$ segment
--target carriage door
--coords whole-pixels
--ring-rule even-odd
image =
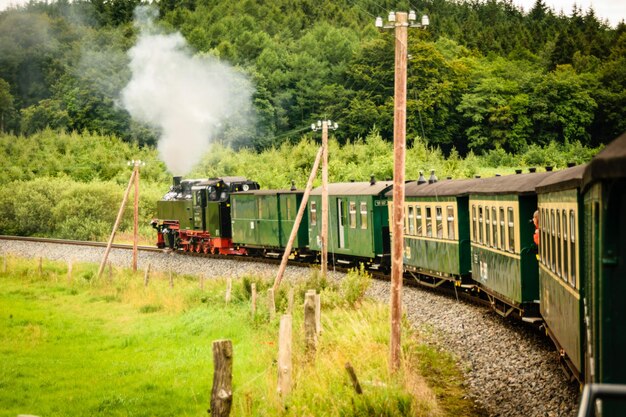
[[[342,199],[338,198],[337,201],[337,213],[338,235],[338,248],[344,248],[345,246],[344,221],[344,215],[343,217],[344,209],[344,204]]]

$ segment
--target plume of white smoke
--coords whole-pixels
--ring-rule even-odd
[[[160,156],[172,174],[183,175],[190,171],[206,151],[212,139],[221,133],[227,124],[235,125],[248,124],[253,89],[249,79],[228,65],[210,57],[194,57],[181,33],[166,34],[160,33],[154,24],[155,8],[140,7],[135,11],[136,23],[142,30],[135,46],[129,50],[131,79],[121,94],[121,101],[132,117],[160,129],[158,148]]]

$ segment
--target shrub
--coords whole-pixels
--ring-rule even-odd
[[[354,268],[348,272],[345,277],[341,280],[340,287],[341,294],[343,295],[345,301],[349,306],[353,307],[359,303],[364,299],[367,290],[370,286],[372,277],[370,273],[366,271],[363,264],[360,264],[359,268]]]

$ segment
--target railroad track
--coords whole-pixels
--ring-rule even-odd
[[[489,307],[490,303],[485,299],[473,295],[464,290],[451,286],[443,286],[435,288],[431,288],[422,284],[410,275],[405,273],[403,281],[406,286],[424,289],[435,293],[444,294],[450,297]],[[69,245],[89,247],[107,247],[107,242],[72,240],[54,238],[32,237],[0,235],[0,240],[22,241],[36,243],[45,243]],[[243,262],[253,262],[279,265],[282,260],[278,258],[253,256],[229,256],[180,251],[177,255],[214,259],[226,259]],[[144,252],[167,253],[168,250],[150,246],[138,245],[137,250]],[[390,282],[390,275],[379,271],[369,271],[374,279]],[[316,263],[305,262],[301,261],[289,260],[289,265],[297,267],[310,268],[316,265]],[[112,248],[124,250],[133,250],[133,244],[125,244],[113,243]],[[341,273],[348,273],[353,267],[348,267],[334,266],[331,270]]]

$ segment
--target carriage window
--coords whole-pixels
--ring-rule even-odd
[[[443,238],[443,231],[442,212],[442,208],[440,207],[436,207],[436,220],[437,234],[437,238]]]
[[[416,213],[417,213],[415,217],[417,221],[417,236],[421,236],[422,234],[422,208],[418,206],[416,209]]]
[[[500,207],[499,212],[500,229],[500,233],[499,248],[504,250],[505,248],[505,240],[506,242],[505,235],[505,212],[503,207]]]
[[[513,208],[509,207],[508,210],[508,225],[509,241],[509,245],[508,250],[511,252],[515,252],[515,236],[514,219],[514,215]]]
[[[556,261],[556,273],[558,276],[562,276],[561,273],[562,250],[561,249],[561,217],[559,211],[560,210],[556,210],[556,242],[555,240],[556,247],[556,254],[557,252]]]
[[[476,209],[475,205],[472,205],[472,232],[473,230],[472,236],[472,240],[475,242],[477,238],[477,226]]]
[[[316,203],[315,201],[311,201],[310,206],[310,210],[311,226],[315,226],[317,222],[317,218]]]
[[[409,227],[408,234],[410,235],[414,235],[415,230],[414,219],[414,206],[409,206],[408,209],[408,223]]]
[[[498,241],[497,224],[498,224],[497,219],[497,210],[495,207],[491,207],[491,227],[489,231],[490,234],[491,244],[492,247],[497,248],[498,244],[497,239]]]
[[[550,268],[552,269],[552,273],[556,271],[556,238],[555,240],[556,234],[556,223],[554,219],[554,208],[550,212],[550,233],[551,231],[550,240],[551,253],[550,260]]]
[[[426,207],[426,221],[427,229],[426,233],[427,237],[432,237],[432,211],[431,207]]]
[[[367,229],[368,227],[368,216],[367,218],[368,213],[367,204],[366,202],[361,202],[360,205],[360,213],[361,229]]]
[[[568,273],[569,269],[567,252],[570,246],[567,243],[567,210],[563,210],[562,216],[563,220],[563,234],[561,235],[563,238],[563,278],[566,282],[569,275]]]
[[[576,252],[575,238],[576,234],[576,224],[574,210],[571,210],[570,213],[570,255],[570,259],[571,265],[570,272],[570,283],[573,287],[577,288],[577,275]]]
[[[478,239],[479,243],[483,244],[483,210],[482,206],[478,206],[478,230],[479,234]]]
[[[350,228],[356,228],[356,203],[350,200],[349,205],[349,223]]]
[[[547,208],[544,213],[545,227],[544,243],[546,255],[546,261],[545,263],[547,268],[550,268],[551,264],[552,255],[551,251],[550,238],[550,233],[551,227],[549,211]]]
[[[287,220],[292,220],[291,203],[291,199],[287,197],[286,202]]]
[[[540,232],[540,236],[539,249],[541,254],[540,259],[541,263],[545,265],[546,261],[545,257],[546,257],[545,231],[546,227],[545,216],[545,209],[542,208],[540,211],[539,224]]]
[[[448,239],[450,239],[454,240],[455,238],[455,234],[454,215],[454,211],[452,206],[448,206],[447,209],[447,223]]]
[[[489,207],[485,207],[485,245],[487,246],[491,246],[491,241],[490,237],[491,233],[490,209]]]

